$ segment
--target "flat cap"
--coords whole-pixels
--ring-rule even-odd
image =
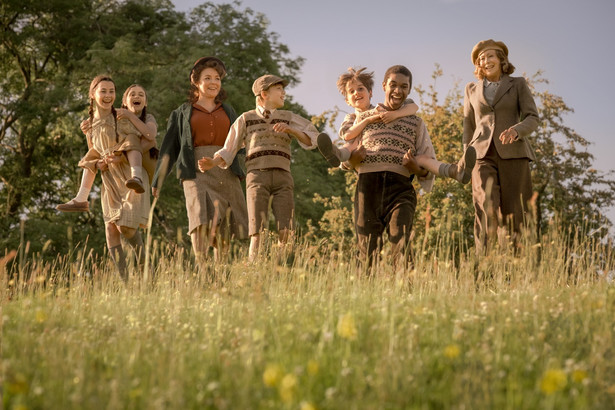
[[[288,80],[282,78],[271,74],[266,74],[256,79],[253,84],[252,89],[255,96],[259,96],[261,92],[266,90],[273,85],[281,83],[283,86],[287,86],[289,84]]]

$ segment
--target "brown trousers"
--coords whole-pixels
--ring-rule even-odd
[[[518,233],[523,224],[528,211],[528,203],[532,196],[532,190],[531,175],[528,158],[503,159],[499,156],[495,147],[492,142],[484,158],[478,159],[472,173],[472,190],[475,209],[475,218],[474,231],[477,250],[484,249],[488,242],[496,238],[498,227],[507,224],[512,223],[513,232]]]

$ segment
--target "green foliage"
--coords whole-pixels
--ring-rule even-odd
[[[291,56],[288,47],[278,41],[278,35],[269,31],[267,18],[247,8],[242,10],[239,3],[217,5],[207,2],[194,9],[189,16],[176,12],[171,2],[164,0],[143,0],[113,1],[81,0],[77,1],[53,0],[44,2],[7,0],[0,4],[0,65],[2,69],[0,110],[0,174],[2,185],[0,192],[1,229],[9,234],[0,238],[0,249],[15,248],[20,244],[20,219],[25,219],[24,236],[35,250],[41,250],[50,225],[62,226],[52,238],[53,248],[60,252],[68,252],[69,240],[63,225],[75,223],[80,229],[74,229],[75,242],[83,242],[89,237],[89,244],[101,250],[104,243],[104,230],[98,206],[92,205],[93,215],[63,215],[55,211],[54,206],[69,199],[77,192],[81,173],[76,164],[86,150],[85,138],[77,126],[87,116],[89,83],[96,74],[105,73],[112,75],[117,85],[119,107],[122,91],[134,82],[144,85],[149,97],[148,111],[157,117],[160,140],[164,134],[168,114],[187,99],[189,87],[188,75],[193,62],[204,55],[216,55],[225,61],[229,70],[225,86],[229,94],[229,101],[239,113],[254,107],[251,85],[255,78],[267,72],[284,76],[295,83],[303,58]],[[166,236],[171,241],[182,243],[185,237],[177,232],[187,226],[182,188],[174,177],[169,177],[155,213],[154,234]]]
[[[539,90],[536,85],[548,83],[540,71],[527,80],[537,101],[541,123],[538,130],[534,135],[533,144],[536,150],[537,161],[533,165],[533,180],[534,190],[538,193],[537,210],[537,229],[546,229],[551,219],[557,214],[565,226],[575,226],[584,222],[595,228],[602,229],[605,235],[611,225],[603,211],[615,204],[615,181],[613,171],[601,172],[593,167],[594,157],[588,150],[590,142],[564,123],[565,116],[574,110],[566,104],[562,98],[546,90]]]
[[[446,232],[456,238],[461,237],[472,243],[474,212],[472,202],[471,185],[463,185],[449,178],[436,177],[432,192],[426,194],[419,191],[419,185],[415,181],[415,187],[419,193],[414,223],[414,234],[416,238],[422,240],[424,244],[435,246],[442,232],[430,228],[439,225],[442,221],[447,220]],[[426,124],[438,160],[450,163],[457,163],[463,154],[462,140],[463,128],[463,96],[457,85],[440,103],[438,94],[435,87],[437,79],[442,76],[442,72],[437,65],[432,77],[433,82],[426,91],[422,86],[416,88],[419,98],[419,115]]]
[[[224,61],[228,70],[228,76],[224,86],[229,94],[229,100],[239,113],[255,108],[255,101],[251,88],[255,79],[265,74],[273,74],[281,76],[289,80],[291,85],[297,82],[300,68],[304,58],[292,56],[288,47],[279,42],[279,35],[269,30],[269,23],[266,16],[249,8],[242,9],[240,2],[235,1],[228,4],[217,4],[207,2],[193,9],[188,21],[191,27],[189,54],[196,56],[191,62],[204,55],[216,55]]]

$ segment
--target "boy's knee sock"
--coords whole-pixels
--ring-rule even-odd
[[[88,197],[95,178],[95,174],[88,169],[84,169],[82,175],[80,188],[77,194],[74,199],[75,201],[80,202],[84,202],[88,200]]]
[[[125,254],[121,245],[117,245],[109,248],[109,252],[110,256],[117,268],[122,279],[122,280],[127,281],[128,277],[127,273],[126,262]]]
[[[442,177],[448,177],[456,179],[457,177],[457,165],[455,164],[441,163],[439,167],[439,170],[438,175]]]
[[[345,162],[349,160],[351,153],[349,149],[343,147],[339,149],[339,158],[341,162]]]
[[[126,239],[133,249],[137,258],[139,265],[143,264],[145,261],[145,255],[142,237],[138,229],[135,234],[130,238]]]

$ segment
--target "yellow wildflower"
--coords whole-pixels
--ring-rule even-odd
[[[312,376],[316,375],[319,371],[319,363],[315,360],[309,360],[307,364],[307,370],[308,374],[312,375]]]
[[[277,386],[280,382],[284,373],[282,367],[278,364],[268,364],[265,369],[263,373],[263,383],[269,387],[273,387]]]
[[[557,369],[550,369],[544,373],[540,383],[540,388],[542,392],[548,395],[561,390],[566,386],[567,382],[567,378],[565,372],[561,370]]]
[[[282,401],[288,403],[294,401],[298,381],[296,376],[291,373],[284,375],[279,385],[279,394]]]
[[[341,316],[338,322],[337,327],[337,332],[340,337],[350,340],[355,340],[357,337],[357,331],[354,316],[350,313],[346,313],[345,315]]]
[[[316,410],[316,406],[309,402],[302,402],[300,406],[300,410]]]
[[[35,313],[35,318],[36,322],[41,323],[42,323],[46,321],[48,317],[47,313],[43,310],[41,309],[37,309]]]
[[[455,359],[456,358],[460,355],[460,349],[458,345],[454,344],[449,344],[451,345],[446,346],[444,350],[444,354],[447,358],[451,359]]]
[[[576,383],[581,383],[588,377],[588,373],[584,370],[577,369],[572,372],[572,380]]]

